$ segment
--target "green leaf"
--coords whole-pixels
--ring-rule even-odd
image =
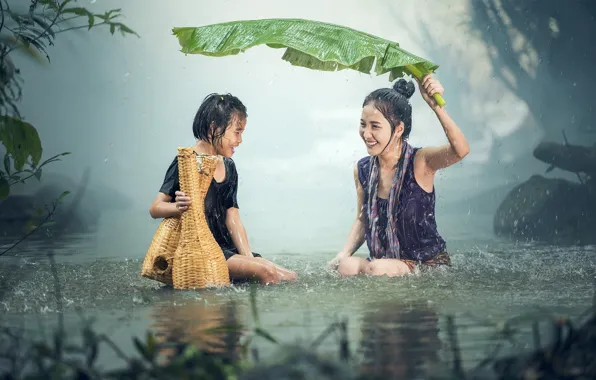
[[[49,158],[39,165],[39,169],[40,168],[49,163],[57,161],[59,161],[61,160],[57,157],[65,156],[71,154],[70,152],[66,152],[59,154]],[[32,166],[34,166],[33,164]]]
[[[270,333],[263,329],[259,327],[258,326],[255,330],[255,334],[262,337],[271,342],[274,343],[278,344],[278,342]]]
[[[116,28],[115,24],[111,24],[110,27],[110,33],[113,35],[115,32],[115,28]]]
[[[425,73],[434,72],[439,66],[400,48],[398,43],[343,26],[315,21],[300,19],[261,19],[229,22],[209,25],[201,27],[173,27],[173,34],[177,37],[183,53],[218,57],[238,54],[258,45],[266,45],[272,48],[287,48],[282,58],[294,65],[317,70],[330,71],[340,70],[348,68],[369,74],[374,67],[375,74],[379,75],[389,72],[399,73],[398,67],[405,70],[408,65],[414,65]]]
[[[41,158],[43,149],[41,143],[37,130],[30,124],[16,117],[8,116],[0,116],[0,141],[5,146],[7,154],[11,154],[15,170],[21,170],[30,156],[33,163],[36,166]]]
[[[257,287],[255,284],[251,284],[250,289],[250,302],[253,319],[255,320],[255,323],[258,327],[260,324],[259,317],[257,308],[256,299],[256,293]]]
[[[63,9],[62,14],[71,13],[80,16],[86,16],[91,13],[91,12],[86,9],[82,7],[73,7],[71,8]]]
[[[133,34],[138,36],[138,34],[134,31],[125,25],[121,23],[114,23],[119,26],[119,30],[124,37],[127,33],[129,34]]]
[[[61,12],[63,11],[65,6],[73,0],[65,0],[64,0],[61,5],[60,3],[59,11]]]
[[[70,191],[64,191],[57,199],[58,203],[59,202],[65,197],[70,194]]]
[[[94,26],[95,22],[95,18],[93,14],[89,13],[88,18],[88,30],[89,30]]]
[[[27,221],[24,228],[25,233],[29,233],[36,229],[38,227],[37,222],[36,220],[31,219]]]
[[[34,175],[39,182],[41,179],[42,170],[43,169],[39,168],[34,172]]]
[[[151,361],[151,354],[148,349],[137,337],[133,337],[133,341],[136,348],[146,360]]]
[[[390,72],[389,80],[391,81],[408,73],[419,79],[423,76],[434,72],[439,66],[400,48],[398,43],[360,31],[339,25],[301,19],[262,19],[234,21],[200,27],[173,27],[173,34],[177,37],[183,54],[202,54],[208,56],[218,57],[238,54],[258,45],[265,45],[271,48],[287,48],[282,58],[293,65],[321,71],[333,71],[350,69],[369,74],[374,67],[374,72],[378,75]],[[446,103],[440,94],[432,95],[441,107]]]
[[[55,34],[51,27],[43,18],[36,15],[32,15],[32,19],[39,25],[43,28],[44,31],[52,36],[52,38],[55,38]]]
[[[7,174],[10,175],[10,156],[7,152],[4,157],[4,167]]]
[[[146,334],[146,348],[148,357],[146,358],[150,361],[153,362],[156,356],[158,347],[154,336],[149,330]]]
[[[6,178],[2,177],[0,177],[0,200],[4,200],[8,198],[10,191],[9,183],[8,182]]]
[[[119,16],[120,16],[121,10],[121,8],[115,8],[117,9],[112,9],[105,13],[110,20],[115,18]]]
[[[196,346],[192,344],[188,344],[185,348],[183,352],[182,357],[187,360],[189,360],[196,356],[199,352]]]

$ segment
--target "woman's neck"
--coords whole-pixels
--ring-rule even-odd
[[[217,152],[214,146],[211,144],[202,140],[198,140],[195,146],[195,149],[196,153],[202,154],[213,155],[217,155]]]
[[[403,143],[400,139],[396,147],[390,147],[383,153],[379,155],[379,162],[381,169],[394,169],[396,166],[401,156]]]

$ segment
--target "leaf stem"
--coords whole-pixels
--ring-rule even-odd
[[[418,79],[418,80],[422,80],[423,75],[421,71],[416,67],[413,65],[407,65],[406,68],[410,73],[412,75]],[[436,100],[437,104],[441,107],[445,107],[446,103],[443,97],[439,94],[434,94],[433,97]]]

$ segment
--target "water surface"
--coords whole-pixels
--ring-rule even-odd
[[[284,342],[311,342],[330,324],[342,318],[347,318],[351,351],[363,360],[363,368],[388,371],[412,378],[425,362],[439,360],[450,361],[452,357],[446,326],[446,316],[454,315],[464,365],[469,368],[485,357],[492,346],[497,328],[506,319],[525,314],[563,314],[578,318],[592,303],[596,257],[596,247],[556,247],[533,244],[517,244],[487,236],[471,238],[463,235],[448,241],[454,267],[400,278],[341,278],[326,269],[324,264],[335,254],[331,252],[268,255],[275,262],[293,269],[301,275],[298,283],[258,287],[257,300],[261,323],[270,333]],[[142,336],[148,328],[165,335],[180,334],[197,341],[205,340],[204,329],[220,324],[230,316],[232,304],[235,319],[250,326],[253,322],[249,305],[249,288],[245,284],[222,289],[198,291],[173,291],[163,288],[157,283],[139,276],[143,251],[128,259],[118,252],[99,253],[97,235],[67,236],[53,242],[27,241],[7,257],[3,257],[0,269],[0,311],[3,321],[35,331],[55,325],[57,307],[52,272],[44,253],[55,252],[67,329],[72,331],[82,325],[81,316],[96,318],[95,328],[109,336],[127,352],[133,352],[132,335]],[[528,333],[531,326],[529,321],[519,324],[522,332],[518,345],[508,350],[526,350],[532,348]],[[337,337],[332,335],[321,343],[321,350],[334,356],[338,353]],[[258,339],[256,343],[263,357],[275,353],[275,345]],[[100,359],[108,366],[118,363],[116,354],[105,350]]]

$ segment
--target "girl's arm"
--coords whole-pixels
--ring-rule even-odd
[[[232,239],[237,249],[239,254],[251,257],[253,257],[252,251],[250,248],[247,236],[246,231],[240,218],[239,209],[234,207],[232,207],[227,210],[226,221],[226,225]]]
[[[190,205],[190,198],[184,193],[180,191],[178,166],[177,157],[175,157],[166,172],[164,180],[160,190],[156,196],[149,209],[150,216],[155,219],[173,217],[181,217],[182,213],[186,211]],[[175,202],[171,202],[173,197],[175,197]]]
[[[337,258],[344,258],[352,256],[357,250],[361,247],[365,240],[365,235],[364,222],[360,219],[356,219],[352,225],[351,229],[346,242],[342,250],[337,254]]]
[[[447,111],[438,105],[432,96],[436,93],[443,95],[444,90],[441,84],[431,76],[427,75],[419,84],[420,91],[424,99],[434,111],[442,126],[448,140],[448,144],[438,147],[430,147],[420,149],[418,154],[422,155],[428,171],[432,173],[450,166],[462,160],[469,152],[470,148],[466,138],[453,119],[448,115]]]
[[[152,218],[157,219],[161,218],[174,217],[181,217],[182,211],[178,209],[176,203],[171,203],[171,198],[169,195],[159,192],[150,207],[149,212]]]
[[[337,254],[336,259],[346,258],[351,256],[361,247],[365,240],[365,223],[363,203],[364,195],[364,191],[358,178],[357,165],[354,168],[354,177],[357,195],[357,214],[343,249]]]

